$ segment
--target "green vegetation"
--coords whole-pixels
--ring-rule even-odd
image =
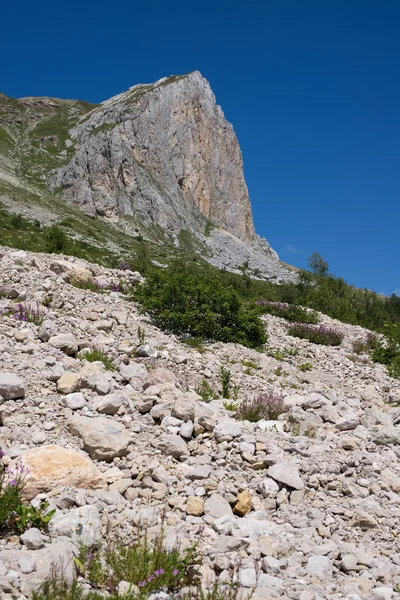
[[[94,349],[80,353],[78,356],[79,359],[88,361],[89,362],[102,362],[107,370],[114,371],[117,369],[114,363],[101,349],[93,348]]]
[[[42,530],[46,529],[49,522],[55,513],[55,510],[51,511],[47,511],[49,505],[47,501],[42,501],[38,507],[25,503],[22,498],[27,470],[21,463],[17,463],[14,469],[6,469],[1,460],[4,454],[0,448],[0,539],[3,535],[7,537],[11,534],[17,532],[21,533],[32,526]]]
[[[319,318],[316,312],[312,310],[307,310],[299,306],[278,302],[272,302],[264,300],[258,300],[256,303],[261,314],[268,313],[285,319],[291,322],[297,322],[315,324],[319,323]]]
[[[195,390],[197,394],[198,394],[202,397],[203,401],[208,403],[209,402],[218,398],[218,394],[207,381],[208,380],[203,379],[200,385],[196,386]]]
[[[308,362],[301,364],[298,366],[299,370],[303,372],[310,371],[313,369],[312,364]]]
[[[138,531],[128,545],[105,545],[98,550],[82,546],[78,556],[75,560],[77,575],[73,582],[68,582],[56,574],[43,584],[38,591],[33,593],[33,600],[102,600],[106,597],[110,600],[145,600],[158,591],[166,592],[171,600],[226,600],[238,600],[239,588],[238,583],[233,583],[235,573],[231,572],[231,582],[225,585],[212,584],[206,589],[200,585],[200,572],[202,561],[197,551],[197,543],[182,552],[179,548],[166,548],[164,531],[163,527],[151,542],[147,530]],[[117,591],[121,582],[125,582],[127,589],[122,593]],[[86,591],[89,584],[94,591]],[[251,590],[246,599],[250,599]]]
[[[284,404],[283,398],[270,393],[266,394],[260,394],[256,399],[244,401],[237,409],[235,417],[239,420],[246,420],[252,422],[257,422],[261,420],[276,420],[280,414],[286,412]]]
[[[160,328],[179,334],[185,334],[204,339],[238,343],[253,348],[261,346],[267,342],[267,336],[264,327],[257,314],[256,309],[242,299],[239,294],[233,287],[225,285],[216,271],[206,272],[198,268],[182,263],[177,263],[170,268],[162,270],[151,270],[144,284],[136,288],[134,296],[144,311],[148,312]]]
[[[323,326],[315,326],[299,323],[295,323],[288,326],[287,330],[290,335],[301,339],[305,339],[313,343],[324,345],[336,346],[340,345],[343,339],[343,334],[331,328]]]
[[[220,393],[222,397],[228,399],[230,398],[231,388],[231,373],[229,369],[227,369],[223,366],[221,366],[219,374],[222,388]]]

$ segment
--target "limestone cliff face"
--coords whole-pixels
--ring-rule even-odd
[[[113,218],[129,215],[148,225],[156,224],[169,231],[177,232],[184,228],[201,233],[210,221],[243,241],[258,246],[259,242],[254,230],[251,207],[243,174],[241,151],[232,126],[226,120],[207,81],[197,71],[184,76],[167,78],[150,85],[138,85],[98,106],[84,116],[69,133],[75,145],[75,153],[69,163],[53,172],[50,179],[53,188],[61,189],[62,199],[78,206],[87,212]]]

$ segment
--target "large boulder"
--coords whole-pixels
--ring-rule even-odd
[[[92,505],[88,505],[71,510],[65,514],[61,514],[54,517],[49,524],[49,532],[52,537],[59,537],[59,536],[71,538],[75,546],[79,548],[82,544],[87,547],[90,548],[99,543],[102,537],[102,532],[100,516],[97,507]]]
[[[72,333],[64,333],[66,334],[61,334],[53,336],[49,338],[49,344],[54,347],[60,350],[68,355],[75,355],[78,351],[78,343],[75,337]]]
[[[18,376],[12,373],[6,372],[0,372],[0,396],[5,400],[23,398],[25,397],[25,385],[23,380]]]
[[[58,487],[67,486],[90,489],[106,487],[105,481],[101,473],[91,460],[80,452],[55,445],[49,445],[26,451],[10,464],[10,470],[14,471],[22,467],[26,470],[25,479],[24,497],[29,500],[41,493],[47,493]]]
[[[302,490],[304,488],[304,484],[301,479],[299,473],[298,467],[296,463],[286,461],[284,462],[277,463],[268,469],[268,476],[272,478],[276,481],[294,489],[298,490]]]
[[[61,275],[64,280],[70,283],[87,283],[93,281],[93,277],[91,272],[86,267],[83,263],[73,263],[69,261],[63,260],[57,260],[50,265],[50,269],[55,273]]]
[[[128,447],[132,440],[127,429],[123,425],[116,421],[103,417],[90,418],[74,414],[70,419],[68,423],[68,427],[71,433],[80,437],[83,441],[84,448],[93,459],[100,460],[111,461],[116,457],[121,457],[128,454]]]

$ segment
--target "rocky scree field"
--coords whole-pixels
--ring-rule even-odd
[[[288,334],[287,320],[270,313],[261,317],[268,332],[268,345],[255,350],[237,344],[217,342],[190,347],[177,336],[160,331],[123,291],[144,281],[138,272],[105,268],[72,257],[37,254],[0,247],[0,445],[2,452],[0,492],[0,595],[2,599],[68,600],[111,598],[170,600],[177,598],[253,598],[259,600],[286,598],[294,600],[400,598],[400,545],[399,541],[400,491],[400,381],[390,377],[385,367],[353,352],[354,341],[368,338],[369,331],[318,314],[319,325],[339,333],[339,345],[321,345]],[[21,494],[17,510],[6,510],[18,483]],[[148,540],[137,545],[141,533]],[[254,411],[254,400],[263,410]]]

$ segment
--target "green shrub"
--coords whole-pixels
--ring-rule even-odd
[[[270,393],[260,394],[256,399],[245,401],[237,408],[235,418],[239,420],[246,420],[252,422],[257,422],[261,420],[276,420],[280,414],[286,412],[284,404],[283,398]]]
[[[210,402],[210,401],[218,398],[218,395],[208,382],[204,379],[203,379],[201,384],[197,386],[195,390],[197,394],[199,394],[202,398],[204,402]]]
[[[230,398],[231,378],[231,373],[229,369],[227,369],[223,366],[221,366],[219,374],[220,375],[221,387],[222,385],[221,393],[222,397],[228,399]]]
[[[25,477],[28,471],[21,463],[17,463],[15,469],[11,470],[5,467],[1,460],[5,453],[0,448],[0,538],[2,534],[8,535],[16,532],[23,533],[27,528],[35,527],[41,530],[46,529],[48,524],[56,510],[46,512],[49,506],[48,501],[42,501],[38,508],[25,503],[22,499],[22,495],[25,484]]]
[[[306,339],[311,342],[318,344],[336,346],[340,345],[344,336],[339,332],[331,328],[323,326],[315,326],[298,323],[290,325],[287,329],[289,334],[300,339]]]
[[[23,225],[23,218],[21,214],[13,214],[11,217],[10,221],[13,228],[16,229],[22,229]]]
[[[291,322],[297,322],[315,324],[319,323],[319,318],[316,312],[312,310],[307,310],[298,306],[290,304],[278,302],[273,302],[265,300],[258,300],[256,304],[260,313],[262,314],[266,313],[283,318]]]
[[[46,228],[43,235],[45,247],[45,251],[49,253],[62,253],[67,254],[70,248],[70,239],[63,229],[57,225],[53,225],[50,227]]]
[[[312,364],[308,362],[301,364],[298,367],[300,371],[304,372],[312,370]]]
[[[239,585],[233,581],[235,573],[231,571],[231,581],[224,585],[216,583],[205,587],[201,586],[200,579],[201,558],[198,554],[196,543],[181,553],[179,548],[167,548],[164,542],[164,533],[162,529],[150,543],[146,531],[139,532],[134,540],[127,545],[105,546],[98,551],[82,547],[75,563],[79,577],[72,582],[67,582],[56,574],[42,585],[39,590],[33,593],[33,600],[102,600],[106,598],[112,600],[147,600],[153,592],[165,591],[172,600],[239,600]],[[131,588],[123,597],[116,591],[121,580],[131,584]],[[88,585],[92,587],[94,591],[87,592]],[[245,597],[249,600],[252,591]]]
[[[114,371],[117,369],[114,363],[102,350],[94,348],[94,349],[83,352],[78,355],[79,359],[88,361],[89,362],[102,362],[107,370]]]
[[[135,288],[135,297],[143,309],[149,313],[160,328],[179,334],[186,333],[192,336],[210,340],[239,343],[252,348],[262,346],[267,340],[265,329],[257,314],[256,309],[242,300],[236,290],[224,284],[215,272],[207,273],[192,266],[180,264],[168,269],[150,271],[144,284]]]

